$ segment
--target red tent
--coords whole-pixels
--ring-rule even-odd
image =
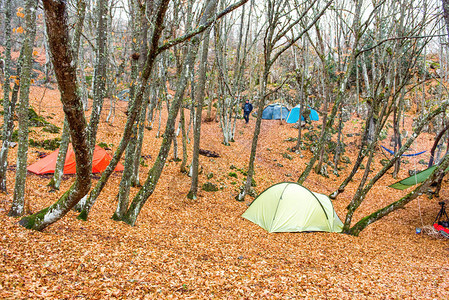
[[[57,150],[31,165],[26,169],[29,171],[36,174],[41,174],[54,173],[59,149]],[[106,168],[112,158],[104,149],[96,145],[93,156],[92,167],[92,173],[103,172]],[[70,143],[69,146],[66,157],[63,174],[76,174],[76,169],[75,154]],[[114,171],[123,171],[124,167],[121,163],[118,163]]]

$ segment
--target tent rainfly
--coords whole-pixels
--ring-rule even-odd
[[[286,119],[289,113],[289,112],[288,108],[278,103],[274,103],[269,105],[265,107],[262,113],[262,119],[271,120],[280,120],[281,118],[284,120]]]
[[[36,162],[29,166],[28,166],[27,170],[33,173],[41,175],[42,174],[54,173],[59,149],[58,149]],[[92,164],[92,173],[96,173],[103,172],[106,168],[112,158],[104,149],[96,145],[94,150]],[[73,148],[70,143],[67,151],[66,158],[64,166],[63,174],[76,174],[76,167],[75,154]],[[114,171],[123,171],[124,167],[121,163],[118,163]]]
[[[300,109],[300,104],[298,104],[291,110],[286,120],[287,123],[297,123],[299,118]],[[317,121],[319,120],[319,116],[317,111],[311,108],[308,109],[310,109],[310,113],[309,117],[311,121]],[[302,116],[301,115],[301,120],[304,121],[304,117]]]
[[[302,186],[296,183],[290,182],[283,182],[272,186],[260,194],[252,203],[242,216],[263,228],[269,232],[290,232],[313,231],[341,232],[343,224],[334,210],[331,200],[325,195],[313,192]]]

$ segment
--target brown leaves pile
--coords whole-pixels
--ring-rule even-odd
[[[236,141],[229,147],[222,145],[217,122],[204,123],[201,148],[221,154],[219,158],[199,157],[203,171],[200,177],[200,184],[210,180],[221,189],[217,192],[200,191],[198,200],[192,201],[185,198],[190,186],[190,178],[179,172],[179,162],[168,162],[155,192],[146,204],[134,228],[110,219],[114,209],[120,174],[114,175],[92,211],[87,222],[76,220],[76,214],[72,213],[43,232],[35,232],[24,229],[16,224],[17,220],[6,216],[12,196],[14,172],[8,172],[9,194],[1,197],[0,278],[0,298],[136,298],[283,298],[449,298],[449,242],[415,234],[415,228],[432,222],[438,210],[437,199],[429,200],[425,196],[367,228],[359,237],[326,233],[289,233],[269,234],[254,224],[240,217],[252,198],[243,203],[233,200],[244,177],[239,171],[236,178],[229,175],[231,164],[240,169],[246,169],[251,146],[254,118],[247,126],[239,119],[236,132]],[[275,182],[297,179],[311,155],[308,151],[303,151],[304,157],[286,150],[295,144],[284,140],[297,136],[297,131],[287,124],[281,125],[276,121],[263,121],[256,163],[256,189],[259,193]],[[52,203],[71,185],[72,177],[65,178],[60,192],[50,194],[46,185],[49,179],[29,174],[27,184],[27,197],[33,212]],[[385,188],[394,181],[388,174],[371,192],[357,214],[356,219],[398,198],[405,193]],[[43,115],[56,114],[52,122],[62,125],[62,112],[56,91],[46,91],[45,101],[39,102],[43,89],[35,88],[32,97],[35,107],[40,105]],[[102,121],[98,141],[118,145],[127,103],[119,103],[116,121],[112,127]],[[328,194],[334,190],[350,170],[350,165],[343,165],[344,169],[338,177],[331,175],[327,178],[312,174],[305,185],[315,191]],[[157,127],[147,132],[142,155],[151,156],[145,162],[151,167],[162,139],[155,138]],[[359,181],[359,176],[334,204],[339,217],[344,219],[345,209]],[[344,139],[349,146],[346,154],[354,162],[358,143],[357,137]],[[345,133],[359,133],[361,121],[345,126]],[[431,137],[422,138],[419,144],[420,149],[430,149]],[[410,165],[404,165],[399,178],[407,177],[407,169],[416,164],[410,160]],[[449,197],[446,181],[442,193],[443,200]],[[145,179],[149,167],[142,167],[141,180]],[[12,149],[10,164],[15,164],[15,149]],[[37,159],[31,148],[29,163]],[[293,157],[291,161],[281,154],[288,153]],[[382,155],[376,158],[376,169],[379,165]],[[214,177],[206,179],[211,172]],[[37,131],[31,135],[40,136]]]

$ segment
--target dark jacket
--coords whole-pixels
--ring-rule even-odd
[[[253,109],[253,108],[252,104],[248,102],[249,103],[245,103],[243,108],[244,112],[250,113]]]

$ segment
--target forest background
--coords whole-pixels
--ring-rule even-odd
[[[109,1],[19,1],[2,0],[3,130],[0,157],[0,187],[3,193],[2,285],[7,298],[35,295],[59,297],[114,295],[120,297],[162,292],[160,297],[188,293],[194,296],[281,296],[292,295],[369,297],[386,291],[393,296],[441,297],[449,292],[443,275],[447,268],[447,243],[434,236],[416,236],[415,227],[427,228],[438,211],[438,196],[447,197],[446,169],[449,164],[447,104],[447,58],[448,18],[446,1],[249,1]],[[330,195],[349,235],[315,233],[270,235],[239,217],[256,194],[280,181],[297,181],[312,190]],[[321,120],[294,127],[282,121],[262,121],[262,108],[274,101],[291,108],[298,104],[318,110]],[[55,176],[27,175],[26,166],[54,148],[60,148]],[[435,173],[408,193],[387,189],[388,184],[438,163]],[[104,173],[91,176],[92,152],[96,143],[110,150],[114,157]],[[77,172],[75,176],[62,175],[62,165],[70,141],[76,154]],[[243,124],[241,106],[248,98],[256,108],[249,125]],[[426,150],[422,156],[403,158],[401,154]],[[126,166],[122,174],[112,172],[120,160]],[[381,145],[393,149],[394,156],[382,151]]]

